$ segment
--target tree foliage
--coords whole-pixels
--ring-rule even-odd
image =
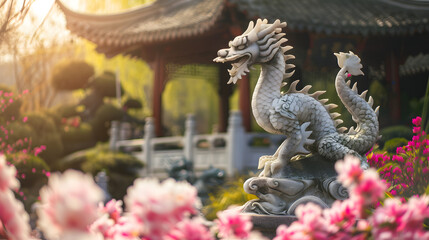
[[[20,26],[27,14],[34,0],[24,0],[20,1],[14,0],[0,0],[0,45],[8,38],[9,34],[16,30]]]

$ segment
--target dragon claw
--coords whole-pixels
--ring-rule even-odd
[[[268,155],[264,155],[263,157],[262,155],[259,159],[258,169],[259,169],[263,168],[266,164],[267,162],[271,162],[275,160],[276,159],[278,159],[274,156]]]

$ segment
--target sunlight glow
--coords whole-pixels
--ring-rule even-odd
[[[33,4],[30,11],[34,14],[34,16],[40,19],[42,19],[47,15],[49,11],[52,7],[55,1],[56,0],[36,0]]]

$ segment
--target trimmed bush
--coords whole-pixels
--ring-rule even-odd
[[[143,167],[143,163],[141,161],[130,155],[118,152],[115,152],[108,150],[108,144],[98,145],[86,153],[86,161],[81,166],[82,170],[95,176],[99,171],[105,171],[109,178],[109,192],[114,198],[121,199],[126,193],[128,186],[130,186],[137,177],[137,172]]]
[[[103,74],[96,77],[92,79],[89,84],[89,87],[100,94],[105,97],[115,97],[116,95],[116,79],[115,74],[111,72],[105,71]],[[121,86],[121,96],[123,93],[123,89]]]
[[[19,99],[14,99],[12,103],[11,103],[5,108],[3,112],[0,112],[0,118],[7,121],[11,120],[12,117],[16,119],[18,119],[21,115],[21,114],[20,110],[23,102],[22,103],[22,99],[18,98]],[[0,100],[5,98],[0,96]]]
[[[395,154],[398,147],[406,146],[408,144],[408,140],[404,138],[394,138],[385,142],[383,149],[383,151],[387,151],[389,153]]]
[[[19,171],[19,175],[18,177],[21,183],[21,187],[26,188],[30,188],[37,184],[37,182],[42,181],[45,185],[47,178],[45,173],[50,171],[49,167],[44,160],[39,157],[33,155],[20,152],[21,153],[16,153],[7,155],[7,161],[13,164]]]
[[[59,63],[54,67],[51,79],[52,86],[58,90],[74,90],[78,89],[83,88],[87,85],[89,78],[94,75],[94,68],[86,62],[79,60],[67,60]]]
[[[46,150],[45,150],[39,155],[52,167],[55,162],[62,156],[63,150],[63,146],[60,135],[54,122],[50,117],[41,113],[31,113],[27,115],[28,119],[27,121],[28,125],[32,127],[36,134],[36,137],[32,139],[33,143],[33,146],[39,146],[43,145],[46,146]]]
[[[67,131],[63,128],[60,133],[61,135],[62,142],[64,146],[64,154],[66,154],[79,150],[91,147],[92,147],[96,144],[94,137],[92,127],[89,123],[81,123],[79,127],[75,128],[76,127],[69,127],[68,126]]]
[[[409,127],[401,125],[396,125],[398,126],[393,126],[382,129],[379,134],[383,136],[382,137],[379,141],[380,147],[383,148],[385,143],[389,140],[395,138],[404,138],[409,140],[411,139],[413,135]]]
[[[46,184],[48,179],[46,175],[50,170],[48,165],[40,158],[30,154],[18,153],[6,155],[7,161],[15,165],[18,171],[17,179],[18,178],[21,186],[20,193],[16,195],[22,201],[27,212],[32,212],[31,206],[38,200],[39,192],[40,188]]]
[[[61,117],[59,118],[67,118],[80,115],[79,114],[78,110],[77,112],[77,108],[76,104],[64,104],[60,105],[55,108],[55,112]]]
[[[127,99],[123,106],[126,109],[138,109],[142,108],[142,105],[140,101],[132,98],[128,99]]]
[[[97,111],[94,118],[89,122],[91,123],[96,141],[107,141],[109,138],[108,132],[110,128],[111,122],[112,121],[116,120],[120,120],[124,117],[124,112],[120,109],[110,104],[104,104],[106,105],[101,106]]]
[[[35,139],[37,135],[35,131],[34,131],[32,127],[25,123],[15,121],[15,122],[10,123],[7,127],[9,133],[6,138],[6,136],[3,131],[0,131],[0,135],[1,141],[3,141],[7,144],[15,145],[14,146],[14,150],[17,151],[30,147],[30,148],[35,146],[33,140],[34,139]]]
[[[46,116],[50,118],[51,118],[55,125],[57,129],[58,130],[62,129],[61,128],[62,119],[60,115],[59,115],[57,111],[51,110],[46,110],[42,113]]]
[[[39,136],[44,134],[49,133],[57,132],[57,129],[53,120],[48,116],[42,113],[38,112],[33,112],[35,113],[31,113],[27,114],[28,119],[26,123],[34,129],[34,130]]]

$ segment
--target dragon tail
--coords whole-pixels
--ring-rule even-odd
[[[357,84],[356,82],[351,89],[350,87],[350,80],[346,82],[345,80],[352,75],[364,75],[361,70],[362,66],[360,62],[360,58],[352,52],[346,53],[342,53],[336,54],[341,70],[337,74],[335,85],[338,95],[344,105],[352,116],[353,121],[355,121],[357,125],[356,129],[351,127],[347,133],[340,134],[341,141],[346,146],[361,154],[367,153],[375,143],[378,137],[379,128],[378,121],[378,116],[379,106],[374,110],[372,107],[374,102],[372,96],[369,97],[368,101],[366,101],[367,90],[358,95]]]

